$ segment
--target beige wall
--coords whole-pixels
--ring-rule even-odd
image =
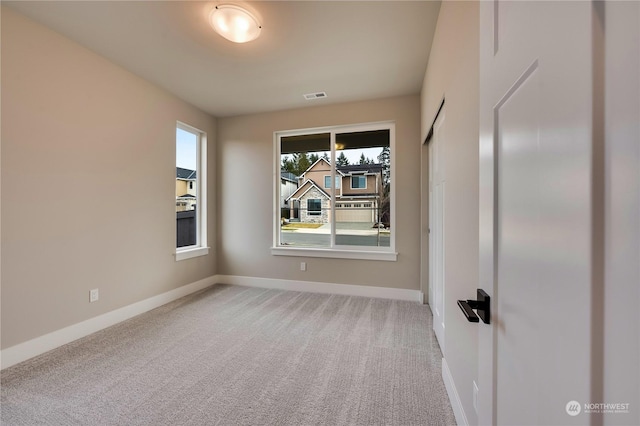
[[[445,283],[445,356],[469,423],[474,425],[477,421],[473,405],[472,384],[477,376],[477,326],[467,322],[456,305],[456,299],[475,299],[478,277],[478,208],[479,68],[479,10],[477,2],[458,2],[448,1],[442,3],[421,96],[422,108],[422,138],[423,142],[444,97],[446,101],[445,139],[444,143],[446,192],[445,197]],[[422,155],[423,233],[426,228],[428,205],[428,164],[424,146]],[[424,259],[428,259],[426,237],[423,242]],[[423,267],[423,283],[429,270]]]
[[[318,187],[322,189],[328,194],[332,193],[333,189],[324,187],[324,177],[328,175],[329,177],[331,174],[331,168],[328,164],[323,161],[320,161],[313,167],[308,171],[304,174],[303,183],[307,180],[313,181]]]
[[[377,188],[376,182],[378,175],[367,175],[366,178],[366,188],[351,188],[352,181],[350,176],[343,178],[342,183],[344,184],[343,189],[343,195],[347,196],[352,195],[367,194],[376,192],[380,188]]]
[[[188,193],[188,190],[187,181],[179,179],[176,179],[176,197],[181,196]]]
[[[420,103],[418,95],[328,106],[218,119],[218,166],[217,170],[219,205],[217,216],[218,224],[218,270],[220,274],[349,284],[414,289],[419,289],[419,236],[416,230],[419,226],[419,174]],[[396,188],[397,216],[396,242],[399,255],[397,262],[285,257],[271,255],[270,248],[273,244],[274,164],[263,159],[274,159],[274,131],[379,121],[396,120]],[[300,261],[306,261],[308,269],[303,273],[299,267]],[[248,163],[251,167],[243,168]]]
[[[604,216],[605,241],[604,274],[604,288],[599,291],[597,302],[601,311],[594,312],[594,316],[603,321],[603,329],[594,329],[600,333],[604,349],[602,353],[602,399],[606,402],[630,403],[629,414],[612,413],[604,416],[603,425],[621,425],[640,424],[640,316],[638,308],[640,304],[640,30],[640,2],[606,2],[604,12],[601,16],[606,33],[604,44],[604,67],[600,70],[604,86],[604,131],[605,148],[603,161],[605,197],[601,212]],[[593,382],[598,383],[600,378],[596,377]]]
[[[177,119],[208,133],[210,165],[215,163],[215,119],[71,41],[3,7],[1,25],[2,73],[2,147],[1,170],[2,194],[1,345],[3,349],[215,274],[216,270],[215,251],[204,257],[175,263],[175,128]],[[210,173],[210,222],[215,214],[214,173]],[[89,304],[89,289],[100,288],[100,301]],[[215,242],[214,226],[210,226],[209,241]]]

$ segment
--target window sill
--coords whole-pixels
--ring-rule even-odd
[[[197,247],[193,248],[189,248],[185,249],[177,250],[175,254],[175,260],[178,261],[184,260],[196,257],[204,256],[209,253],[209,247]]]
[[[271,247],[271,254],[275,256],[319,257],[324,258],[351,259],[362,260],[397,261],[398,252],[380,251],[352,250],[330,249],[313,248],[287,247]]]

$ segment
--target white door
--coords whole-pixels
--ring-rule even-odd
[[[591,235],[591,164],[594,76],[592,72],[592,19],[596,20],[591,2],[534,2],[497,1],[480,3],[480,285],[491,297],[492,320],[490,325],[479,323],[478,415],[480,424],[585,424],[589,420],[566,408],[590,401]]]
[[[445,265],[444,236],[444,201],[445,189],[444,166],[444,123],[445,117],[443,108],[434,123],[432,140],[429,144],[429,225],[430,232],[429,247],[429,278],[430,304],[433,314],[433,328],[443,354],[445,354],[444,325],[445,313],[444,298],[445,286],[444,269]]]

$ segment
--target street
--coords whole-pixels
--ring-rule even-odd
[[[298,246],[328,247],[330,243],[330,236],[328,233],[306,232],[303,230],[297,230],[295,231],[281,231],[281,244],[285,245]],[[385,233],[378,236],[377,233],[370,235],[351,235],[341,233],[336,236],[336,245],[366,246],[380,246],[389,247],[390,243],[390,237],[389,233]]]

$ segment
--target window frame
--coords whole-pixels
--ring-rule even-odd
[[[194,245],[174,248],[175,261],[179,261],[202,256],[208,255],[210,247],[207,244],[207,215],[208,205],[206,196],[207,192],[207,136],[206,132],[182,122],[176,121],[175,131],[180,130],[196,135],[197,139],[196,156],[196,177],[195,181],[196,187],[196,244]],[[177,140],[174,139],[174,170],[176,166],[175,161],[177,154]],[[174,219],[174,237],[177,232],[177,223]]]
[[[274,131],[274,154],[273,163],[275,180],[273,198],[273,245],[270,253],[275,256],[292,256],[368,260],[397,261],[396,240],[396,172],[395,121],[382,121],[376,122],[278,131]],[[335,244],[336,227],[335,221],[331,221],[331,242],[330,247],[297,247],[280,245],[280,211],[279,207],[280,193],[280,186],[279,182],[281,159],[281,139],[285,137],[330,133],[331,160],[332,168],[331,176],[335,177],[339,175],[336,166],[337,151],[335,148],[336,134],[370,131],[389,130],[390,168],[390,204],[391,228],[390,243],[388,247],[366,246],[347,246]],[[335,217],[336,205],[336,191],[332,191],[330,213],[331,217]]]
[[[310,198],[306,200],[307,202],[307,215],[317,216],[321,216],[322,214],[322,200],[320,199],[314,198]],[[313,202],[313,204],[317,204],[318,209],[316,210],[314,205],[314,207],[313,211],[311,208],[311,202]]]
[[[327,189],[341,189],[341,176],[337,175],[335,177],[335,188],[333,188],[329,185],[328,187],[327,184],[327,179],[329,179],[329,184],[331,181],[331,175],[324,175],[324,188]]]
[[[367,188],[367,175],[365,174],[353,174],[349,177],[351,177],[350,182],[350,189],[362,189],[366,190]],[[359,187],[354,187],[353,184],[353,179],[356,178],[362,178],[363,181],[364,179],[364,185],[363,187],[357,186]]]

